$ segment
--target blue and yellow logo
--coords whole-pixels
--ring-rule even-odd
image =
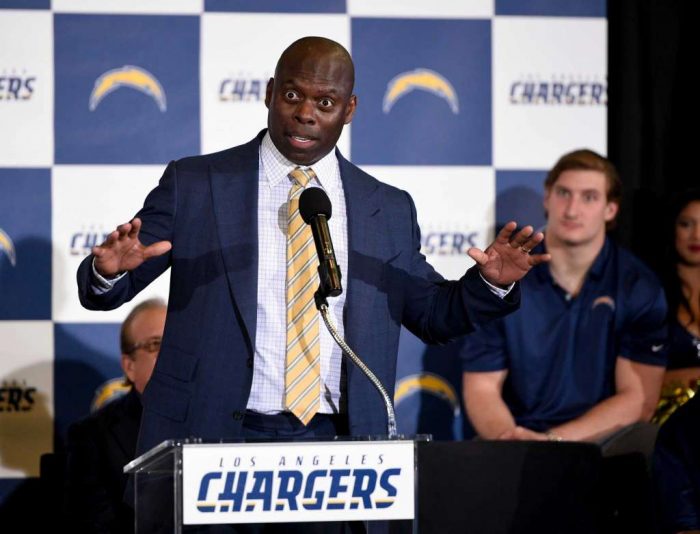
[[[0,251],[6,253],[4,254],[8,257],[11,264],[14,268],[16,265],[16,252],[14,244],[12,240],[7,233],[5,233],[0,227]]]
[[[96,389],[94,397],[91,404],[90,410],[91,414],[110,402],[128,393],[132,386],[126,383],[124,377],[111,379],[101,385]]]
[[[593,309],[600,305],[604,305],[609,307],[614,311],[616,307],[615,305],[615,301],[612,297],[607,295],[603,295],[596,298],[594,300],[591,307]]]
[[[431,373],[423,373],[419,374],[409,375],[397,381],[395,392],[395,404],[397,405],[403,400],[413,394],[423,392],[431,394],[448,404],[451,408],[455,417],[459,416],[460,410],[460,402],[457,394],[453,386],[444,377]]]
[[[404,72],[396,76],[387,84],[387,88],[384,96],[382,110],[387,115],[396,102],[405,95],[416,90],[420,90],[429,92],[445,100],[449,105],[454,114],[459,114],[459,104],[457,94],[453,86],[447,79],[437,72],[423,68],[419,68],[411,71]]]
[[[146,70],[136,66],[128,65],[123,66],[123,67],[107,71],[97,78],[94,87],[90,96],[89,107],[90,111],[94,111],[102,100],[109,94],[122,87],[128,87],[139,91],[151,97],[157,104],[161,112],[165,112],[167,108],[165,91],[156,77]]]
[[[385,509],[394,505],[398,494],[398,489],[391,479],[400,476],[401,468],[381,468],[346,468],[316,469],[310,472],[303,472],[297,469],[263,470],[212,471],[204,474],[200,480],[196,507],[199,512],[210,513],[223,512],[227,513],[312,510],[317,511],[366,509]],[[302,455],[297,461],[303,461]]]

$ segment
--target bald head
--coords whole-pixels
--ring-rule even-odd
[[[356,109],[357,99],[352,93],[354,82],[354,68],[352,60],[346,49],[338,43],[322,37],[304,37],[291,44],[282,54],[277,64],[274,77],[268,81],[265,104],[268,108],[268,127],[270,137],[277,148],[289,161],[301,165],[312,165],[333,150],[345,124],[350,123]]]
[[[347,86],[348,95],[352,93],[354,85],[354,64],[348,51],[340,44],[330,39],[314,36],[307,36],[297,40],[284,50],[277,63],[275,70],[275,78],[279,77],[281,71],[288,66],[296,66],[311,63],[316,63],[321,60],[332,61],[337,68],[339,76]]]

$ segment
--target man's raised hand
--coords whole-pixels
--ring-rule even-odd
[[[473,247],[468,250],[468,254],[479,266],[481,274],[487,281],[496,286],[507,287],[512,283],[519,280],[535,265],[547,261],[552,257],[548,254],[531,255],[530,251],[542,241],[544,236],[541,232],[535,233],[532,226],[526,226],[513,236],[518,224],[512,220],[503,227],[492,244],[483,251],[477,248]]]
[[[145,247],[138,238],[142,223],[139,218],[134,218],[131,222],[119,225],[116,230],[109,234],[103,244],[92,247],[92,253],[95,257],[94,267],[101,276],[111,278],[123,272],[135,269],[148,259],[159,256],[169,251],[173,245],[168,241],[161,241]]]

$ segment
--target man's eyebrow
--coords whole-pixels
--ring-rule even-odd
[[[583,189],[578,191],[574,188],[569,187],[557,184],[555,184],[554,188],[558,190],[566,191],[571,192],[578,192],[582,194],[588,194],[592,193],[599,194],[601,193],[598,189],[592,188]]]
[[[336,96],[342,94],[342,90],[333,83],[326,85],[322,83],[320,84],[313,84],[311,89],[306,89],[307,92],[311,91],[325,95]],[[295,87],[299,87],[300,85],[298,81],[294,79],[288,79],[281,82],[281,87],[287,87],[291,86]]]

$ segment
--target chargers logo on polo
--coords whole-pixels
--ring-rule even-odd
[[[183,450],[183,494],[185,524],[200,523],[230,523],[316,521],[330,521],[350,519],[387,519],[412,518],[414,513],[414,443],[409,441],[387,441],[361,442],[320,442],[188,445]]]
[[[94,88],[90,96],[89,103],[89,107],[90,111],[94,111],[104,97],[116,90],[123,87],[131,88],[141,92],[153,98],[161,112],[165,112],[167,108],[165,91],[156,77],[146,70],[136,66],[126,65],[120,68],[110,70],[101,75],[95,82]]]
[[[594,300],[591,307],[593,309],[598,306],[603,305],[608,307],[614,311],[616,307],[615,304],[615,300],[611,296],[607,295],[603,295],[596,298]]]
[[[16,253],[14,244],[12,240],[9,235],[0,228],[0,252],[4,254],[9,260],[10,264],[14,267],[16,266]]]
[[[201,152],[199,108],[199,16],[139,15],[126,16],[58,13],[54,17],[55,102],[55,164],[159,164]]]
[[[393,78],[387,85],[387,89],[383,101],[382,110],[387,115],[396,101],[405,95],[415,90],[421,90],[426,91],[446,100],[454,114],[459,114],[459,104],[457,94],[451,83],[444,77],[438,73],[428,69],[419,68],[412,71],[402,73]]]
[[[356,69],[356,93],[361,99],[362,112],[354,115],[351,131],[352,161],[361,165],[452,165],[487,166],[491,164],[491,21],[475,19],[393,19],[353,18],[352,23],[352,46]]]

